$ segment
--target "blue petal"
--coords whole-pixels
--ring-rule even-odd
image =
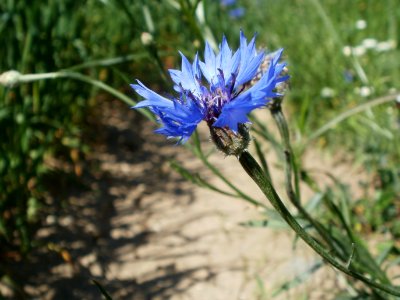
[[[134,108],[150,107],[153,113],[158,116],[158,120],[162,125],[162,127],[155,131],[168,137],[176,137],[180,138],[180,142],[185,142],[190,136],[196,128],[198,123],[199,123],[204,119],[205,111],[195,102],[195,98],[193,99],[183,96],[184,100],[178,100],[176,99],[172,100],[165,98],[150,90],[139,81],[138,84],[131,84],[132,88],[145,99],[145,100],[138,103]],[[181,75],[185,72],[186,73],[191,72],[186,69],[180,74],[178,70],[173,70],[172,74],[182,77]]]
[[[238,18],[242,17],[245,13],[246,12],[245,8],[241,7],[239,7],[234,9],[233,9],[229,11],[229,16],[233,18]]]
[[[268,97],[273,97],[278,95],[272,91],[276,88],[278,83],[288,79],[288,76],[281,77],[280,75],[287,63],[278,63],[284,49],[281,49],[277,51],[270,63],[268,70],[264,73],[259,81],[251,88],[247,92],[252,92],[252,101],[263,101],[262,97],[263,98]]]
[[[241,123],[247,123],[248,121],[246,114],[249,112],[245,111],[236,110],[225,114],[221,114],[217,121],[212,125],[215,127],[229,127],[232,131],[237,132],[238,130],[238,124]]]
[[[280,76],[281,73],[286,64],[284,63],[280,64],[278,63],[282,53],[283,49],[279,49],[272,59],[268,69],[257,83],[247,90],[239,95],[230,102],[224,105],[218,118],[214,123],[213,126],[220,127],[228,127],[234,131],[237,131],[237,127],[239,123],[244,123],[248,122],[247,114],[253,110],[261,107],[267,104],[270,100],[270,98],[280,96],[279,94],[274,91],[278,84],[288,79],[288,76]]]
[[[142,101],[137,104],[134,108],[140,108],[150,106],[155,106],[165,108],[171,108],[173,107],[173,103],[172,101],[168,99],[163,97],[149,89],[138,80],[137,79],[138,84],[131,84],[131,87],[140,95],[147,100],[143,101]]]
[[[288,79],[290,76],[281,76],[281,73],[286,65],[286,63],[279,64],[278,62],[282,54],[283,48],[274,53],[276,53],[272,59],[268,69],[262,76],[260,80],[253,86],[242,95],[239,95],[238,98],[251,94],[251,102],[255,105],[261,106],[266,104],[270,100],[267,98],[282,96],[274,91],[278,84]]]
[[[241,123],[245,123],[249,122],[247,115],[250,112],[254,109],[249,103],[244,103],[244,102],[239,105],[228,105],[228,104],[224,106],[220,115],[216,121],[214,122],[213,126],[218,127],[223,127],[227,126],[228,127],[235,132],[237,132],[238,124]],[[230,102],[233,103],[235,102]]]
[[[241,63],[235,86],[235,88],[246,83],[254,78],[264,58],[264,53],[261,53],[257,55],[257,56],[247,60],[246,62]]]
[[[192,65],[184,55],[180,52],[182,59],[182,65],[181,70],[170,69],[169,72],[171,77],[175,84],[174,89],[179,92],[183,90],[189,90],[195,95],[199,96],[201,91],[200,90],[200,86],[198,81],[199,75],[198,59],[195,59]]]
[[[203,75],[210,84],[212,83],[212,79],[213,79],[216,73],[216,59],[215,54],[208,42],[206,42],[204,56],[204,64],[203,62],[199,62],[200,68]]]
[[[224,35],[220,46],[219,47],[220,52],[217,56],[217,68],[221,69],[224,73],[225,74],[229,74],[229,73],[231,66],[231,61],[232,53],[231,49],[230,49],[226,39]]]
[[[190,100],[183,104],[174,101],[174,108],[161,111],[156,109],[155,113],[159,116],[160,122],[164,126],[156,130],[156,132],[165,135],[169,138],[178,137],[180,138],[179,142],[184,143],[191,135],[196,128],[198,124],[203,120],[204,116],[203,112],[201,111],[193,101]]]
[[[198,54],[196,52],[195,58],[192,65],[192,68],[195,78],[200,80],[201,78],[201,72],[199,64]]]
[[[232,51],[229,46],[224,35],[222,42],[219,46],[219,52],[216,56],[207,42],[205,52],[205,61],[203,62],[200,61],[199,64],[203,75],[210,85],[210,90],[215,90],[218,88],[225,88],[222,86],[220,86],[220,82],[219,78],[221,75],[221,70],[226,84],[228,84],[236,75],[240,61],[240,51],[238,50],[232,55]]]
[[[225,81],[227,84],[231,79],[233,75],[234,77],[236,73],[239,65],[240,59],[240,54],[239,50],[236,51],[232,57],[232,51],[229,46],[225,37],[224,35],[222,42],[220,46],[219,63],[217,67],[219,69],[221,69],[224,75]]]
[[[220,2],[222,6],[230,6],[235,4],[236,2],[236,0],[221,0]]]
[[[180,84],[181,82],[181,73],[183,73],[179,70],[173,69],[169,69],[170,76],[174,83],[175,83],[173,87],[176,92],[181,92],[182,90],[182,88]]]
[[[239,71],[237,75],[235,85],[234,87],[236,90],[239,86],[244,84],[253,79],[258,70],[258,69],[262,62],[264,58],[264,51],[258,54],[255,48],[255,40],[256,36],[253,37],[249,45],[247,45],[247,41],[242,31],[240,33],[240,62]]]

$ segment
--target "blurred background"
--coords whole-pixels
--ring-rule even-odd
[[[204,0],[61,0],[43,1],[5,0],[0,3],[0,74],[14,69],[21,74],[43,74],[38,77],[18,77],[12,85],[8,77],[1,76],[0,100],[0,297],[20,299],[99,299],[102,293],[91,280],[95,279],[117,299],[335,299],[341,295],[351,295],[347,284],[332,270],[323,270],[322,263],[305,248],[296,250],[292,243],[293,235],[279,222],[270,229],[243,226],[243,222],[257,217],[257,212],[244,202],[211,190],[205,182],[220,183],[211,172],[186,149],[153,134],[156,124],[141,113],[130,108],[139,98],[128,85],[138,79],[161,94],[173,93],[167,70],[180,67],[179,50],[191,58],[203,51],[206,40],[216,47],[224,34],[233,50],[238,46],[240,28],[250,38],[257,32],[257,45],[270,52],[283,47],[291,78],[284,105],[290,127],[294,149],[300,161],[302,178],[309,186],[305,198],[315,200],[315,214],[329,223],[329,213],[318,207],[314,185],[323,184],[326,191],[341,198],[355,231],[371,245],[373,254],[390,267],[399,265],[400,209],[400,74],[400,12],[398,0],[367,1],[307,0],[286,1]],[[216,151],[209,160],[252,197],[263,199],[229,158],[223,159]],[[202,140],[205,147],[212,148],[205,133]],[[282,164],[271,158],[278,174]],[[271,142],[276,131],[272,130],[265,139]],[[269,127],[268,115],[264,112],[262,116]],[[262,149],[268,153],[271,147],[265,144]]]

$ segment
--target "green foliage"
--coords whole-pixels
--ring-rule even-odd
[[[30,237],[32,229],[30,223],[35,222],[40,208],[43,189],[43,177],[47,171],[44,162],[46,154],[58,152],[68,153],[68,149],[80,147],[80,130],[78,125],[82,122],[86,107],[84,96],[88,91],[79,91],[78,86],[70,82],[66,83],[35,82],[31,85],[26,85],[11,89],[1,89],[0,114],[1,137],[0,172],[0,213],[2,233],[0,237],[2,247],[19,247],[23,254],[31,248]],[[65,66],[79,61],[78,50],[70,45],[65,48],[65,41],[69,40],[71,35],[79,34],[79,26],[83,18],[77,18],[75,23],[65,22],[71,17],[74,6],[73,1],[58,3],[53,2],[49,5],[36,5],[21,1],[6,1],[0,4],[2,13],[1,34],[2,44],[7,46],[3,50],[1,70],[15,69],[24,72],[41,72]]]
[[[328,122],[377,97],[398,93],[400,87],[398,58],[400,54],[399,46],[399,10],[395,9],[397,1],[357,1],[340,3],[333,1],[304,0],[300,1],[244,1],[249,15],[253,15],[253,22],[246,27],[259,32],[259,39],[266,41],[269,48],[273,50],[284,46],[290,70],[292,88],[285,99],[285,108],[290,111],[290,122],[294,135],[294,151],[300,155],[303,151],[317,145],[308,139]],[[375,178],[375,182],[367,183],[382,193],[393,195],[400,192],[400,155],[399,106],[394,104],[395,95],[386,104],[368,108],[341,121],[324,132],[317,140],[317,144],[332,152],[350,153],[358,163],[362,163],[366,170]],[[255,122],[254,131],[261,139],[272,140],[265,137],[265,128]],[[384,50],[376,45],[386,44],[391,46]],[[392,207],[394,202],[392,197],[390,202]],[[362,90],[369,92],[363,95]],[[380,209],[381,215],[386,214]],[[353,50],[353,55],[348,54]]]
[[[32,224],[37,224],[46,189],[45,180],[48,169],[46,162],[47,157],[58,157],[75,165],[87,148],[82,139],[89,107],[93,106],[91,87],[71,80],[59,80],[55,81],[40,81],[11,88],[0,88],[0,138],[2,142],[0,148],[0,251],[18,249],[25,254],[32,246],[30,237],[35,228]],[[117,22],[108,22],[104,27],[104,19],[110,20],[119,8],[96,1],[77,2],[73,1],[54,1],[46,2],[14,1],[10,0],[1,2],[0,40],[5,47],[2,46],[0,71],[16,70],[22,73],[39,73],[55,71],[98,58],[102,58],[118,54],[122,55],[133,51],[139,43],[131,41],[130,31],[120,30],[129,24],[126,18],[117,18]],[[105,80],[109,80],[117,84],[122,81],[105,69],[91,70],[90,75]],[[80,176],[80,170],[75,171]]]
[[[145,81],[147,75],[153,84],[161,84],[166,79],[165,68],[176,66],[176,49],[191,52],[204,44],[203,26],[196,23],[196,7],[200,3],[167,1],[139,1],[127,0],[99,1],[93,0],[82,2],[66,1],[37,2],[8,0],[0,3],[0,39],[2,43],[0,71],[16,70],[22,74],[38,74],[65,70],[61,80],[39,81],[12,87],[0,87],[0,124],[1,128],[0,165],[0,251],[18,250],[24,255],[32,246],[31,236],[40,222],[40,213],[44,205],[44,196],[47,189],[46,176],[50,170],[46,161],[53,157],[77,165],[80,159],[88,149],[83,139],[90,108],[95,104],[96,90],[92,87],[99,87],[122,99],[119,93],[101,82],[106,82],[112,86],[127,86],[136,76]],[[66,72],[84,69],[84,74]],[[173,51],[174,58],[166,56]],[[124,101],[133,105],[126,96]],[[79,176],[81,172],[75,168],[75,173]]]

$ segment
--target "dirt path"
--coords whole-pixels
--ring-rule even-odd
[[[246,228],[239,223],[261,218],[259,211],[242,201],[224,196],[196,187],[184,180],[169,167],[168,159],[174,158],[216,183],[220,184],[193,156],[182,148],[169,145],[164,138],[154,135],[150,124],[139,122],[136,112],[128,111],[113,102],[101,110],[101,125],[97,130],[106,140],[106,145],[99,145],[88,159],[82,180],[89,189],[67,188],[68,192],[51,200],[56,208],[47,218],[45,226],[37,233],[44,243],[33,254],[29,265],[15,267],[20,269],[20,278],[25,284],[25,292],[35,299],[100,299],[100,293],[92,283],[92,279],[97,279],[115,299],[163,299],[184,300],[269,299],[286,280],[307,275],[309,268],[315,268],[322,263],[302,242],[293,243],[294,235],[287,229]],[[298,287],[279,294],[275,299],[298,299],[305,295],[312,299],[332,299],[331,289],[338,284],[333,270],[324,266],[311,275],[309,279]],[[212,156],[215,165],[253,196],[263,200],[256,186],[247,177],[234,158],[224,158],[218,153]]]

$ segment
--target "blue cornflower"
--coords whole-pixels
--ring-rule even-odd
[[[221,5],[224,6],[231,6],[235,4],[236,2],[236,0],[220,0]]]
[[[229,11],[229,16],[232,18],[239,18],[243,16],[245,14],[246,10],[242,7],[238,7],[238,8],[233,9]]]
[[[237,19],[241,17],[245,14],[246,9],[242,7],[232,8],[236,3],[236,0],[220,0],[221,7],[222,6],[226,8],[230,7],[228,14],[229,12],[229,16],[234,19]]]
[[[192,64],[181,52],[182,62],[181,70],[169,70],[171,78],[175,84],[174,89],[178,93],[178,97],[166,98],[149,89],[138,80],[138,84],[131,84],[132,88],[145,99],[137,104],[134,108],[149,107],[163,126],[155,131],[170,138],[177,137],[182,144],[188,139],[202,120],[206,121],[210,129],[221,128],[232,131],[233,135],[238,134],[238,126],[249,122],[247,116],[252,110],[265,106],[274,97],[283,96],[276,92],[276,87],[282,82],[288,79],[288,76],[282,76],[281,73],[286,64],[279,62],[283,49],[276,52],[270,61],[268,69],[262,74],[256,83],[251,82],[258,74],[265,56],[264,51],[257,52],[255,45],[255,35],[249,44],[242,31],[240,37],[240,47],[233,53],[224,37],[216,55],[210,45],[206,43],[203,62],[196,55]]]

